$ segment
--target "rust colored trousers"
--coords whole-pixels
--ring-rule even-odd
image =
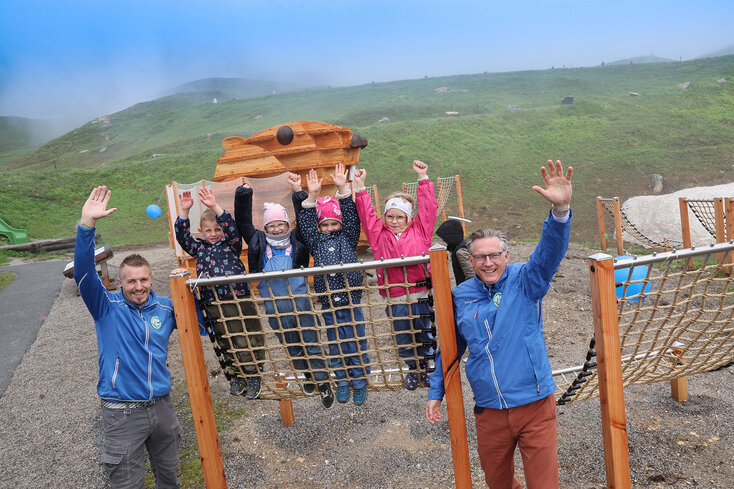
[[[475,415],[479,457],[485,476],[485,481],[490,489],[522,489],[522,485],[514,478],[514,452],[518,446],[522,456],[527,489],[555,489],[559,488],[557,445],[557,421],[554,395],[550,395],[546,398],[521,406],[505,409],[494,409],[475,407]]]

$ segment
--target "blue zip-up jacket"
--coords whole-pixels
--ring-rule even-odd
[[[545,220],[541,239],[527,263],[508,264],[500,280],[491,286],[474,277],[454,288],[452,292],[457,335],[458,359],[462,356],[465,350],[469,350],[465,370],[478,406],[486,408],[503,409],[525,405],[553,394],[556,387],[547,353],[542,327],[542,301],[569,245],[571,219],[564,223],[557,222],[551,215]],[[442,399],[445,392],[440,349],[436,359],[436,369],[430,380],[429,400]],[[500,300],[493,300],[497,293],[501,293]]]
[[[108,292],[97,272],[94,259],[94,229],[79,224],[74,256],[74,278],[82,298],[94,320],[97,336],[99,356],[99,379],[97,387],[98,395],[103,399],[111,401],[145,401],[168,394],[171,390],[171,375],[166,365],[170,335],[176,326],[172,300],[167,297],[158,297],[151,290],[147,303],[142,307],[138,307],[126,300],[121,292]]]

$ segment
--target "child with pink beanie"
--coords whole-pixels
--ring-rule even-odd
[[[346,403],[350,395],[350,379],[353,391],[353,401],[355,405],[364,404],[367,394],[367,376],[370,372],[368,350],[363,313],[360,306],[363,286],[363,276],[359,271],[343,273],[331,273],[327,275],[315,275],[314,286],[322,306],[322,316],[326,325],[329,344],[329,365],[335,376],[337,385],[336,400],[341,403]],[[337,187],[337,199],[329,196],[316,199],[322,183],[314,169],[309,172],[307,183],[309,194],[298,217],[301,232],[316,265],[334,265],[357,262],[356,247],[359,241],[361,225],[350,191],[346,189],[347,171],[342,163],[336,165],[335,174],[330,175]]]
[[[302,389],[308,394],[315,393],[317,382],[322,404],[326,409],[333,405],[334,397],[328,378],[323,352],[319,344],[318,333],[310,300],[306,297],[290,298],[291,294],[304,295],[309,292],[305,277],[294,277],[287,279],[275,279],[259,282],[258,287],[261,297],[274,299],[264,301],[269,323],[281,343],[285,345],[294,369],[304,371],[305,381]],[[278,203],[264,203],[263,230],[256,229],[252,222],[252,201],[253,191],[247,183],[235,189],[235,217],[238,229],[248,245],[248,263],[250,273],[277,271],[308,266],[308,251],[302,240],[300,225],[291,230],[287,210]],[[292,197],[295,210],[299,210],[307,193],[301,189],[301,177],[290,173],[288,177],[289,184],[294,192]]]

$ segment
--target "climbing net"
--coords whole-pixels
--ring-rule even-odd
[[[728,254],[734,253],[734,243],[722,243],[699,250],[693,249],[664,253],[642,258],[621,260],[615,263],[615,270],[626,278],[616,283],[618,299],[617,304],[622,363],[623,385],[655,383],[718,369],[734,362],[734,278],[732,274],[732,264],[728,262]],[[556,393],[558,405],[596,397],[599,393],[594,339],[592,340],[583,365],[554,372],[558,387]]]
[[[227,378],[260,376],[262,380],[261,399],[288,400],[307,397],[303,390],[304,383],[335,382],[346,369],[349,373],[345,380],[367,379],[369,390],[403,390],[405,375],[412,370],[417,373],[431,372],[436,333],[430,277],[428,270],[429,256],[414,257],[215,278],[191,279],[187,281],[204,315],[206,327],[218,358]],[[326,278],[341,275],[347,287],[337,290],[329,290],[329,280],[324,280],[327,290],[325,294],[315,293],[311,285],[301,293],[297,285],[309,275]],[[385,276],[389,270],[403,275],[403,282],[379,286],[374,276]],[[417,283],[408,281],[406,270],[410,265],[422,267],[426,279]],[[249,297],[234,297],[231,283],[249,282],[252,292]],[[418,296],[404,293],[414,286],[428,286],[428,292]],[[347,275],[357,273],[362,279],[363,285],[350,287]],[[213,300],[204,302],[201,292],[206,287],[213,292]],[[223,285],[229,288],[229,298],[222,297],[216,290]],[[278,293],[274,286],[278,281],[286,286],[287,293]],[[318,297],[328,297],[326,307],[322,307]],[[336,325],[326,319],[337,317]],[[339,338],[353,337],[352,341]]]
[[[436,199],[438,204],[437,215],[441,215],[443,220],[446,220],[446,210],[463,217],[463,211],[462,206],[457,189],[459,179],[458,175],[450,177],[441,177],[437,179],[436,189],[437,195]],[[417,193],[418,182],[402,183],[403,192],[411,195],[415,200]],[[450,197],[456,193],[457,198],[456,207],[449,205]]]
[[[680,242],[674,241],[666,239],[662,242],[655,241],[642,234],[628,218],[624,212],[620,209],[621,226],[622,230],[647,247],[657,250],[666,250],[674,248],[678,248],[683,244]],[[615,211],[614,198],[605,198],[599,197],[598,200],[602,203],[605,210],[614,218],[615,216]]]
[[[703,227],[712,237],[716,238],[716,204],[713,199],[707,200],[686,199],[686,203]]]

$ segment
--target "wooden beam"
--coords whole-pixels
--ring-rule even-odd
[[[190,274],[174,275],[169,278],[182,356],[199,451],[206,489],[226,489],[227,485],[224,472],[221,449],[219,442],[203,350],[199,330],[193,294],[185,283]]]
[[[460,372],[460,359],[458,355],[451,290],[446,247],[442,245],[435,245],[430,248],[430,258],[436,319],[443,363],[443,370],[447,410],[456,488],[461,489],[470,489],[472,485],[465,417]]]
[[[596,201],[599,238],[600,236],[601,251],[606,252],[607,250],[607,241],[605,225],[604,206],[602,201],[602,197],[597,196],[597,203]]]
[[[622,371],[621,366],[621,356],[613,260],[611,256],[599,253],[589,258],[589,265],[596,348],[597,354],[602,428],[607,485],[608,489],[629,489],[631,485],[629,465]]]
[[[621,256],[625,254],[624,251],[622,231],[621,213],[621,209],[620,202],[618,197],[614,197],[614,213],[615,227],[616,237],[618,256]]]

